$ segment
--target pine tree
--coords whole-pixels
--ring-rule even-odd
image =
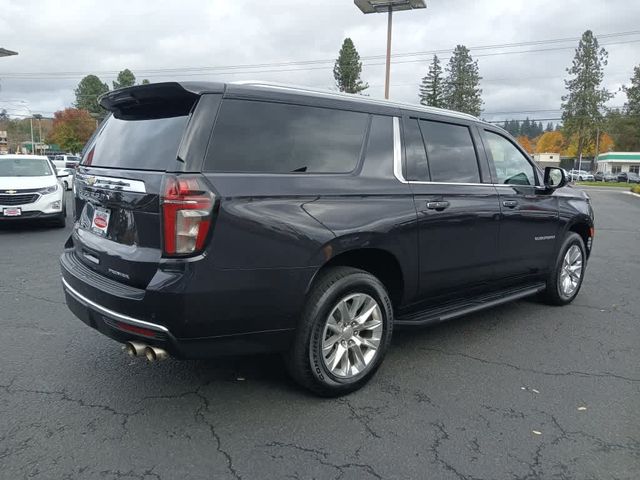
[[[134,74],[128,69],[123,69],[125,70],[120,71],[117,77],[116,81],[113,81],[113,90],[117,89],[122,88],[134,86],[136,82],[136,78]]]
[[[75,108],[87,110],[91,113],[94,118],[103,119],[106,113],[98,103],[98,97],[109,91],[108,84],[104,83],[95,75],[88,75],[81,80],[74,91],[76,97]]]
[[[581,158],[585,146],[595,137],[597,128],[603,126],[603,112],[606,101],[612,97],[611,93],[601,86],[604,74],[603,69],[607,64],[607,53],[604,48],[600,48],[597,39],[590,30],[586,30],[583,34],[576,50],[572,66],[566,70],[572,78],[564,81],[568,93],[562,97],[563,118],[563,125],[567,138],[575,137],[577,141],[576,157]]]
[[[640,64],[634,68],[634,74],[631,80],[631,87],[624,86],[623,89],[627,96],[627,101],[624,108],[626,113],[629,115],[640,115]]]
[[[445,81],[444,96],[446,108],[479,116],[480,114],[483,102],[481,98],[482,91],[479,87],[480,77],[477,61],[473,61],[469,53],[468,48],[463,45],[457,45],[453,53],[446,68],[447,76]]]
[[[553,123],[552,122],[548,122],[545,129],[545,132],[552,132],[554,129]]]
[[[368,84],[360,79],[360,75],[362,70],[362,64],[360,61],[360,57],[351,39],[347,37],[343,43],[337,59],[335,63],[333,72],[337,87],[341,92],[352,93],[359,93],[368,88]]]
[[[520,131],[521,135],[525,136],[530,137],[531,133],[531,123],[528,117],[527,116],[525,120],[522,124]]]
[[[423,77],[420,87],[420,104],[425,105],[441,108],[445,108],[444,97],[444,80],[442,75],[443,71],[438,57],[435,54],[431,63],[430,62],[427,76]]]

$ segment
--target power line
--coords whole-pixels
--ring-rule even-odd
[[[192,76],[209,75],[214,72],[218,75],[230,75],[303,71],[327,69],[331,65],[312,66],[327,63],[333,63],[336,59],[324,59],[320,60],[307,60],[287,62],[279,62],[255,64],[246,64],[219,66],[143,69],[137,69],[138,76],[152,77],[165,76],[171,72],[175,76]],[[16,79],[68,79],[88,74],[87,72],[77,71],[63,71],[61,72],[33,72],[1,73],[0,77]],[[579,38],[572,37],[524,42],[517,42],[471,47],[470,50],[492,50],[500,48],[509,48],[560,43],[579,40]],[[473,55],[477,57],[483,57],[499,55],[543,52],[572,49],[576,46],[564,46],[551,48],[496,52]],[[436,50],[393,54],[392,58],[398,58],[431,55],[441,53],[450,53],[451,49]],[[619,32],[600,35],[600,38],[613,38],[640,34],[640,30],[635,31]],[[384,65],[384,62],[368,63],[367,60],[376,60],[384,57],[380,55],[362,57],[363,65],[368,66]],[[640,38],[626,41],[613,42],[602,44],[602,46],[623,44],[640,42]],[[422,62],[426,59],[414,59],[410,60],[397,60],[391,63],[397,64]],[[95,71],[94,74],[103,75],[117,75],[118,71]],[[301,66],[305,68],[277,68],[277,67]]]

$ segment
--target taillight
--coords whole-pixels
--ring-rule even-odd
[[[164,254],[169,256],[195,254],[202,251],[210,228],[215,196],[208,188],[201,177],[190,175],[166,175],[163,182],[161,201],[163,220],[163,244]]]

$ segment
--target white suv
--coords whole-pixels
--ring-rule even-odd
[[[572,181],[593,181],[595,180],[594,175],[586,171],[582,170],[572,169],[574,170],[569,171],[569,176]]]
[[[46,156],[26,155],[1,155],[0,160],[0,223],[20,219],[49,220],[59,227],[64,227],[66,222],[66,208],[64,198],[64,187],[62,182],[68,177],[68,173],[58,172]]]

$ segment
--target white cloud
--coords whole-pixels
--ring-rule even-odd
[[[98,72],[102,80],[110,84],[120,69],[129,68],[141,79],[146,77],[154,81],[177,79],[188,80],[221,80],[260,79],[331,88],[333,84],[332,64],[312,65],[304,71],[299,67],[281,68],[289,71],[273,72],[274,67],[265,67],[249,73],[217,75],[213,72],[186,72],[184,68],[254,64],[335,58],[344,36],[351,36],[362,57],[385,54],[386,15],[362,15],[350,0],[326,0],[322,2],[226,0],[138,1],[113,0],[107,3],[91,0],[72,2],[37,0],[26,2],[0,0],[2,47],[19,51],[19,56],[0,59],[0,109],[9,104],[15,112],[15,99],[25,100],[33,111],[48,113],[69,105],[74,101],[73,89],[83,74]],[[591,29],[597,34],[637,30],[640,2],[617,0],[581,1],[427,0],[427,10],[394,14],[393,53],[451,49],[457,44],[476,46],[580,36],[584,30]],[[565,68],[571,63],[573,49],[514,55],[481,56],[489,51],[471,51],[479,63],[487,117],[502,118],[506,115],[491,116],[489,112],[512,112],[526,110],[559,109],[564,87]],[[634,65],[640,58],[639,42],[607,46],[610,53],[605,80],[607,87],[616,90],[630,79]],[[429,56],[423,56],[420,63],[396,63],[392,65],[391,98],[413,102],[417,101],[417,84],[425,73]],[[384,70],[383,60],[365,61],[362,78],[370,83],[369,96],[383,97]],[[42,72],[41,78],[56,72],[78,72],[66,78],[11,79],[9,74],[17,72]],[[640,39],[640,34],[601,40],[601,44]],[[141,73],[146,69],[162,69],[177,68],[175,73]],[[619,93],[611,104],[624,103],[624,96]],[[512,50],[525,50],[535,47],[520,47]]]

